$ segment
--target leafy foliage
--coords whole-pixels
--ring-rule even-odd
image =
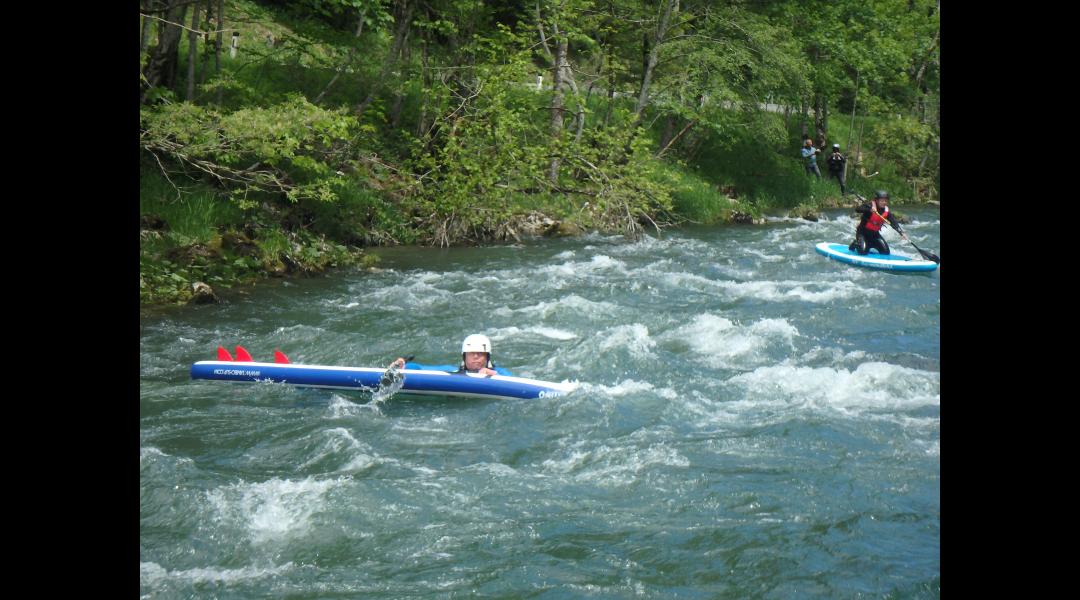
[[[201,38],[192,48],[186,34],[179,39],[171,64],[151,39],[141,53],[140,141],[145,162],[158,174],[143,194],[170,205],[171,230],[145,232],[145,280],[168,287],[219,260],[235,271],[301,269],[337,252],[321,245],[357,246],[410,243],[444,245],[506,238],[513,219],[537,211],[632,236],[683,221],[715,222],[739,213],[760,217],[767,209],[817,203],[837,194],[834,184],[807,179],[798,152],[802,107],[817,105],[835,115],[857,113],[859,127],[834,118],[825,137],[856,139],[862,154],[850,157],[849,182],[880,170],[873,183],[935,194],[938,169],[939,12],[935,0],[844,0],[810,7],[795,0],[723,3],[665,0],[549,0],[488,3],[472,0],[226,0],[223,27],[242,33],[239,54],[218,53]],[[185,65],[186,53],[197,59],[198,95],[186,102],[186,69],[177,69],[174,82],[150,65]],[[238,230],[253,232],[257,252],[233,256],[227,242],[215,256],[216,244]],[[152,3],[158,17],[179,8],[181,0]],[[191,250],[151,266],[168,248]],[[169,26],[157,19],[151,29],[159,37]],[[787,113],[767,112],[766,104],[787,106]],[[557,68],[562,88],[551,88]]]
[[[252,191],[280,192],[293,201],[304,198],[333,201],[335,186],[344,182],[340,169],[347,166],[355,119],[341,111],[333,111],[316,107],[297,94],[287,102],[271,107],[250,107],[227,113],[185,102],[143,107],[141,114],[141,147],[159,159],[164,156],[178,169],[192,167],[212,177],[244,206],[252,205],[246,199]],[[163,170],[170,170],[162,163]]]

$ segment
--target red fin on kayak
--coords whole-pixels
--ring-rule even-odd
[[[289,364],[290,362],[287,357],[287,356],[283,354],[280,350],[275,350],[274,357],[275,363]]]
[[[253,362],[253,359],[246,349],[241,346],[237,345],[236,348],[237,361]]]
[[[217,349],[217,357],[219,361],[233,361],[233,358],[225,348],[220,345]]]

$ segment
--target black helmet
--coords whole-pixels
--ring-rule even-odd
[[[876,199],[889,199],[889,195],[886,191],[882,190],[879,190],[875,192],[874,197]]]
[[[831,146],[835,149],[839,149],[840,147],[841,146],[837,143],[835,143]]]

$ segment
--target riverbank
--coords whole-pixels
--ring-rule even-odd
[[[414,244],[396,244],[389,235],[368,229],[345,210],[327,215],[312,215],[300,206],[281,208],[267,202],[244,211],[205,192],[170,198],[154,181],[146,181],[140,223],[140,307],[150,310],[172,306],[222,302],[262,281],[312,276],[338,268],[378,269],[380,263],[379,248],[393,246],[431,247],[431,240]],[[769,214],[817,221],[822,210],[843,208],[852,204],[851,199],[827,191],[789,209],[771,207],[714,192],[708,212],[703,210],[699,199],[697,219],[683,213],[670,215],[667,221],[641,223],[645,235],[661,235],[682,225],[761,225]],[[538,239],[570,237],[593,233],[619,233],[589,224],[585,219],[548,208],[548,210],[528,210],[512,215],[500,228],[482,233],[467,242],[453,245],[506,244]]]

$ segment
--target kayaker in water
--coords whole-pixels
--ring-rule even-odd
[[[460,374],[467,373],[477,373],[487,376],[497,375],[512,376],[511,372],[494,364],[492,357],[492,345],[490,339],[480,333],[467,336],[462,345],[461,363],[456,367],[449,365],[438,365],[432,366],[411,362],[407,362],[405,358],[400,357],[391,363],[390,367],[398,369],[439,370]]]
[[[856,240],[849,245],[849,249],[857,252],[861,255],[867,255],[872,248],[884,255],[890,254],[889,246],[880,233],[881,228],[887,220],[900,235],[904,239],[910,241],[908,237],[902,230],[898,221],[888,208],[889,195],[885,190],[875,192],[873,199],[869,202],[855,207],[855,212],[861,214],[861,219],[856,231]],[[866,199],[857,196],[861,201]]]

